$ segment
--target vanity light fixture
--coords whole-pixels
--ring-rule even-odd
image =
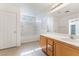
[[[66,6],[70,4],[71,3],[59,3],[55,5],[52,6],[54,7],[51,7],[50,13],[52,13]],[[67,10],[67,12],[68,12],[68,11]]]

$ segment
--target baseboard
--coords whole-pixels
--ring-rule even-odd
[[[36,41],[40,41],[38,40],[28,40],[30,41],[25,41],[20,44],[22,44],[26,43]]]
[[[31,37],[27,36],[29,37],[22,37],[21,43],[25,43],[35,41],[39,40],[39,36],[29,36]]]

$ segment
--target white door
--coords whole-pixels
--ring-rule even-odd
[[[7,12],[0,12],[0,49],[2,49],[16,46],[16,14]]]

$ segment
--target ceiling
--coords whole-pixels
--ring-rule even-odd
[[[64,17],[74,14],[78,14],[79,13],[79,9],[78,6],[79,8],[79,3],[71,3],[66,6],[60,9],[55,12],[51,13],[53,16],[60,17]]]
[[[20,4],[22,9],[26,9],[26,11],[28,7],[29,9],[29,10],[33,11],[35,13],[48,13],[53,5],[57,4],[58,3],[24,3]]]
[[[79,7],[79,3],[68,3],[68,5],[64,6],[64,7],[57,10],[53,9],[55,10],[52,14],[50,11],[57,5],[62,3],[21,3],[20,6],[21,4],[21,9],[24,9],[30,11],[28,12],[32,12],[36,14],[44,13],[45,15],[47,13],[48,15],[48,13],[54,16],[58,17],[62,17],[70,15],[73,13],[78,13],[79,12],[79,8],[77,7]],[[67,3],[63,3],[61,4],[65,4]],[[59,6],[55,8],[61,7]]]

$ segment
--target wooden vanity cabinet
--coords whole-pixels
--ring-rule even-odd
[[[40,36],[40,45],[42,49],[43,53],[44,52],[49,56],[79,56],[79,47],[77,47],[73,45],[67,43],[54,39],[49,38],[44,36]]]
[[[54,49],[55,53],[55,56],[79,56],[79,50],[75,49],[78,48],[65,43],[57,41],[55,41],[55,51]]]
[[[42,51],[46,53],[47,51],[46,47],[47,43],[47,38],[44,36],[40,36],[40,45],[42,49]]]

